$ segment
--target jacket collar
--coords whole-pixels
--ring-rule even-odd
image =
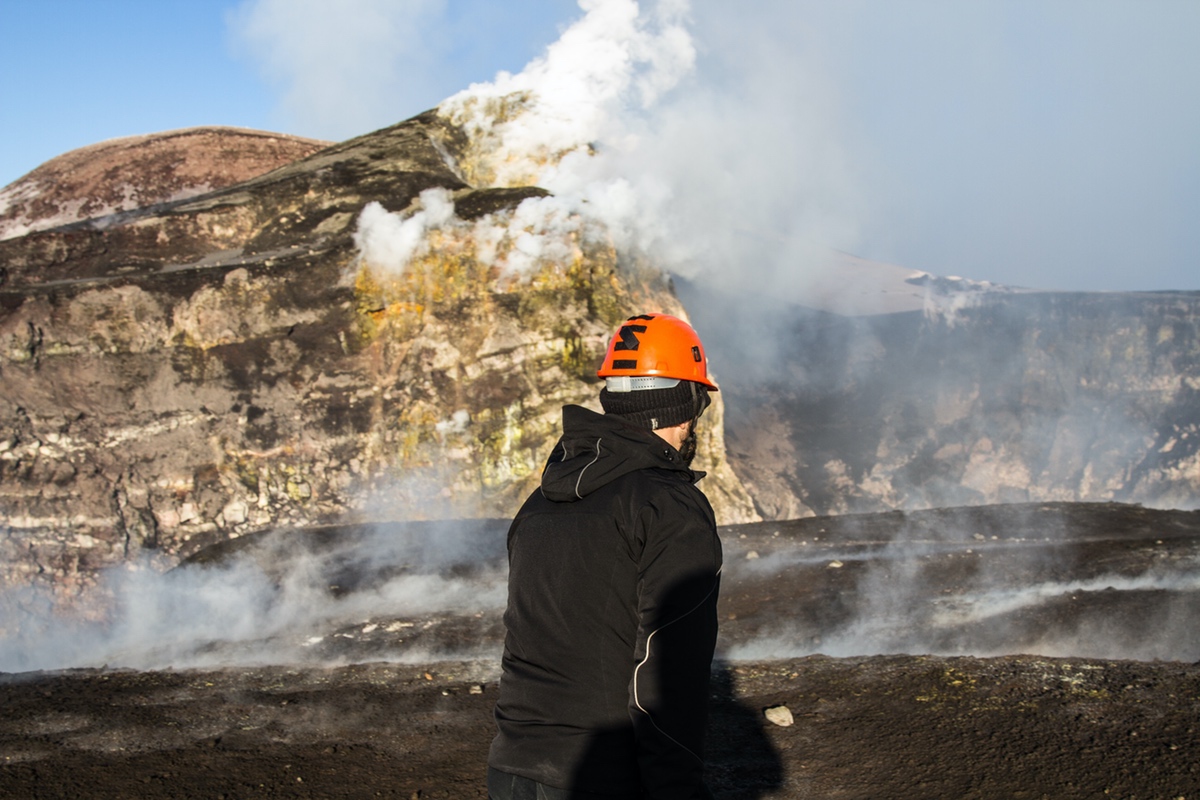
[[[634,426],[617,416],[600,414],[576,404],[563,407],[563,434],[551,453],[543,472],[541,486],[543,494],[549,499],[561,502],[577,500],[631,472],[644,469],[663,469],[679,472],[689,483],[699,480],[704,473],[692,470],[684,464],[678,451],[652,431]]]

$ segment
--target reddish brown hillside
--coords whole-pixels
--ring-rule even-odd
[[[309,155],[327,146],[328,142],[247,129],[223,127],[201,127],[116,139],[84,147],[53,158],[0,191],[0,240],[91,218],[194,196],[242,182]]]

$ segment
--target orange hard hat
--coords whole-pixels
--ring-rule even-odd
[[[622,324],[611,341],[597,375],[614,383],[613,379],[653,378],[653,381],[624,381],[627,387],[620,390],[657,388],[672,379],[694,381],[716,392],[717,386],[708,378],[707,361],[702,343],[692,327],[679,318],[664,314],[644,314],[631,317]]]

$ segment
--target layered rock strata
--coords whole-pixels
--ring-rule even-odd
[[[44,584],[63,597],[73,596],[102,566],[150,559],[166,567],[208,544],[255,530],[330,522],[510,515],[535,484],[565,403],[596,404],[595,368],[615,324],[636,310],[684,313],[662,273],[624,263],[601,230],[561,241],[568,256],[513,275],[471,254],[472,222],[490,218],[502,229],[522,201],[547,194],[536,187],[473,188],[454,167],[462,133],[432,113],[325,149],[259,177],[197,197],[38,232],[0,242],[0,420],[1,586]],[[397,273],[363,258],[355,240],[362,209],[373,201],[389,212],[415,213],[431,188],[447,194],[461,226],[432,234],[424,256]],[[724,522],[756,519],[750,500],[724,460],[719,396],[705,427],[709,493]],[[501,236],[492,248],[515,246]]]

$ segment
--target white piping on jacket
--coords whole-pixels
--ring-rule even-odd
[[[696,612],[716,589],[716,580],[710,590],[692,609],[649,633],[646,643],[646,654],[640,663],[635,667],[633,683],[634,695],[634,705],[644,713],[654,727],[665,737],[689,754],[698,761],[703,762],[702,758],[658,726],[650,712],[641,705],[638,695],[638,678],[640,670],[649,660],[651,653],[651,642],[656,633]],[[718,569],[713,578],[715,578],[721,574],[723,567]]]
[[[575,493],[578,498],[582,500],[583,496],[579,491],[580,484],[584,475],[584,474],[589,467],[596,463],[600,456],[600,448],[602,437],[596,440],[595,449],[596,454],[592,461],[585,465],[578,475],[575,487]]]

